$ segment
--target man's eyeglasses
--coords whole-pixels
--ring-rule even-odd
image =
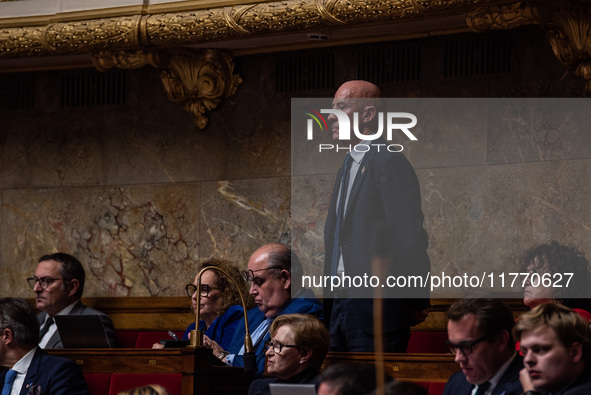
[[[219,289],[211,287],[207,284],[201,284],[200,287],[200,296],[205,297],[207,297],[210,291],[212,290]],[[186,292],[189,297],[192,297],[197,290],[197,286],[193,284],[187,284],[185,287]]]
[[[43,289],[47,289],[53,282],[63,280],[61,279],[54,279],[50,277],[46,277],[38,278],[35,275],[34,277],[28,278],[27,277],[27,281],[31,289],[35,289],[34,288],[37,282],[39,282],[41,288]]]
[[[274,353],[281,353],[281,352],[284,347],[295,348],[299,348],[298,346],[294,345],[285,345],[281,343],[278,341],[270,340],[270,339],[265,342],[265,349],[272,347]]]
[[[470,355],[473,351],[473,347],[480,342],[486,339],[489,335],[486,335],[474,341],[465,341],[458,343],[460,344],[455,344],[449,341],[446,341],[446,345],[448,346],[451,353],[456,354],[458,350],[464,355]]]
[[[241,271],[241,275],[243,280],[247,282],[255,280],[254,279],[254,273],[261,271],[264,271],[274,269],[280,269],[283,267],[278,266],[274,266],[272,267],[255,270],[245,270]]]

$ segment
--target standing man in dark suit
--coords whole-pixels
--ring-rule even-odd
[[[448,345],[461,369],[448,380],[444,390],[444,395],[521,395],[522,387],[519,380],[519,373],[523,366],[523,358],[516,353],[514,340],[511,333],[515,323],[512,312],[504,303],[497,299],[462,299],[452,304],[447,314],[448,318]]]
[[[26,279],[36,295],[36,308],[41,311],[37,317],[41,332],[39,342],[40,348],[63,348],[63,344],[53,319],[54,315],[99,315],[103,323],[111,348],[116,346],[113,323],[109,317],[103,313],[82,304],[80,300],[82,296],[85,282],[85,271],[79,260],[71,255],[63,253],[56,253],[49,255],[45,255],[40,258],[34,277]]]
[[[39,331],[35,314],[32,308],[26,301],[16,298],[5,298],[0,300],[0,365],[11,369],[0,373],[0,381],[11,395],[25,395],[29,394],[38,395],[88,395],[89,391],[82,373],[76,364],[71,360],[47,354],[37,346]]]
[[[376,86],[366,81],[348,81],[337,90],[333,102],[333,108],[347,115],[350,125],[358,124],[358,131],[369,138],[362,140],[351,131],[351,141],[339,141],[352,147],[345,160],[345,165],[338,172],[333,190],[324,230],[325,252],[325,276],[372,276],[371,262],[379,249],[379,255],[388,257],[380,278],[383,285],[388,275],[426,275],[431,267],[427,253],[428,237],[424,227],[419,184],[413,168],[401,152],[393,152],[387,149],[388,143],[381,138],[374,139],[370,136],[377,133],[381,93]],[[325,320],[328,324],[331,340],[331,350],[367,352],[374,351],[373,298],[373,288],[360,289],[344,288],[332,293],[324,292]],[[389,290],[383,302],[383,352],[406,352],[411,327],[427,316],[423,311],[429,306],[428,298],[420,299],[399,298]],[[331,113],[328,117],[334,140],[338,141],[340,128],[338,115]],[[382,242],[376,244],[376,234]]]

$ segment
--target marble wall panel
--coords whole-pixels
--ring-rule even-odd
[[[478,275],[494,272],[497,280],[499,274],[518,270],[518,258],[526,249],[551,240],[574,245],[589,256],[591,249],[591,209],[587,199],[591,194],[591,160],[578,161],[544,162],[521,165],[491,166],[477,166],[450,168],[418,169],[417,173],[421,186],[423,211],[425,216],[424,226],[429,235],[429,252],[433,274],[444,273],[451,276]],[[292,190],[292,245],[301,257],[309,274],[323,274],[323,231],[334,177],[325,176],[293,177]],[[451,288],[437,291],[436,297],[458,296],[449,294],[458,290]],[[493,292],[503,291],[498,282],[494,282]],[[505,291],[520,292],[507,287]],[[464,292],[474,291],[467,287]]]
[[[0,132],[0,188],[44,187],[82,185],[100,185],[102,176],[102,110],[96,110],[84,113],[73,111],[65,111],[60,114],[58,123],[51,115],[3,117]]]
[[[591,207],[588,203],[591,192],[591,169],[589,160],[540,162],[524,165],[488,166],[478,167],[419,170],[426,229],[429,234],[430,245],[429,252],[434,270],[455,275],[467,273],[480,274],[486,271],[507,272],[517,269],[517,259],[525,250],[538,244],[554,240],[562,243],[575,245],[589,257],[591,253]]]
[[[200,187],[197,183],[98,188],[68,188],[25,190],[8,190],[3,192],[2,218],[5,219],[1,243],[2,257],[2,269],[5,275],[0,293],[4,296],[31,296],[31,292],[26,285],[25,279],[34,273],[37,261],[41,255],[59,251],[71,253],[79,258],[85,267],[87,278],[84,296],[181,296],[186,279],[193,279],[195,272],[195,263],[199,255],[199,225]]]
[[[324,229],[326,218],[336,174],[330,175],[306,176],[292,177],[291,220],[291,245],[300,258],[305,269],[305,273],[309,275],[324,275]]]
[[[558,99],[531,99],[496,101],[489,107],[488,162],[492,164],[501,163],[511,163],[552,160],[562,160],[591,157],[591,103],[585,99],[564,98]]]
[[[258,79],[248,78],[239,86],[237,93],[208,113],[209,123],[205,130],[198,129],[193,123],[193,116],[185,111],[183,106],[169,101],[159,80],[157,70],[147,67],[128,74],[128,102],[124,111],[112,111],[105,115],[105,182],[113,185],[162,182],[208,181],[281,176],[288,176],[290,169],[289,120],[289,97],[278,100],[265,99]]]
[[[228,181],[206,182],[202,184],[200,231],[201,238],[200,249],[200,254],[203,259],[210,257],[224,257],[233,261],[242,269],[246,268],[249,257],[258,247],[268,243],[280,243],[289,244],[290,192],[290,181],[288,177],[276,177],[278,178],[255,179]]]

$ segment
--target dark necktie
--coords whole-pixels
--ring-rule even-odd
[[[1,395],[10,395],[12,384],[18,372],[14,370],[10,369],[6,374],[4,382],[4,384]]]
[[[475,394],[476,395],[484,395],[488,388],[490,387],[491,383],[487,381],[479,385]]]
[[[43,327],[40,332],[39,336],[39,340],[41,340],[46,333],[47,333],[54,321],[53,317],[49,317],[46,321]]]
[[[338,197],[339,201],[338,203],[336,221],[334,241],[331,266],[331,275],[337,275],[340,252],[340,234],[345,213],[350,171],[352,160],[350,154],[347,154],[343,166],[343,170],[339,190],[340,192]]]

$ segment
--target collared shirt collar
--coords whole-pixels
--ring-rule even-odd
[[[488,380],[491,384],[488,390],[488,393],[492,393],[494,389],[510,365],[514,360],[517,354],[515,351],[512,356],[505,362],[492,378]]]

